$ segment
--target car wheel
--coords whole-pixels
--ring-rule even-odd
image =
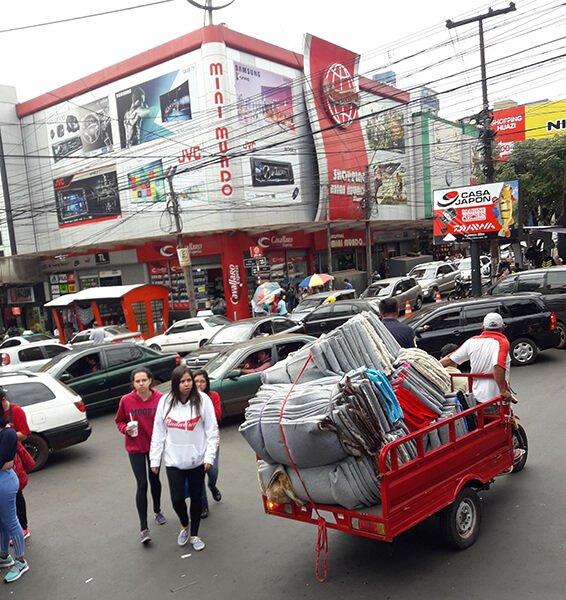
[[[415,303],[414,310],[420,310],[422,307],[423,301],[421,296],[418,296]]]
[[[154,350],[159,351],[161,351],[161,347],[159,345],[155,344],[151,344],[149,347]]]
[[[35,461],[35,466],[30,472],[34,472],[38,471],[44,467],[49,457],[49,448],[47,443],[44,438],[36,434],[31,434],[23,441],[23,445]]]
[[[563,322],[559,321],[557,323],[556,329],[558,332],[560,337],[560,341],[557,347],[557,348],[561,349],[565,349],[566,347],[566,326]]]
[[[539,352],[538,348],[534,342],[527,338],[518,338],[511,343],[510,350],[511,361],[513,365],[520,366],[531,364],[536,360]]]

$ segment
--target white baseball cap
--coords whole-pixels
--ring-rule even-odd
[[[483,324],[483,328],[486,330],[498,330],[504,328],[504,323],[502,318],[500,314],[496,313],[489,313],[484,317]]]

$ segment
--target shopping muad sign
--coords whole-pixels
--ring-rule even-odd
[[[435,244],[476,239],[506,239],[515,238],[517,233],[519,208],[519,199],[518,180],[509,181],[446,189],[434,191],[434,223],[433,228]]]

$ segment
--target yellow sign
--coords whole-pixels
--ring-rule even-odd
[[[543,102],[525,106],[525,139],[538,139],[551,137],[559,133],[566,132],[566,100],[561,101]]]

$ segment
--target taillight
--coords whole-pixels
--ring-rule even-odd
[[[181,358],[179,354],[177,354],[175,358],[176,362],[176,366],[180,366],[181,364]]]
[[[10,364],[11,360],[9,354],[5,353],[2,353],[2,365],[5,366]]]
[[[74,404],[79,411],[83,413],[87,412],[86,411],[86,408],[84,403],[81,399],[80,401],[74,402]]]
[[[557,318],[555,313],[553,311],[550,316],[550,331],[555,331],[557,326]]]

